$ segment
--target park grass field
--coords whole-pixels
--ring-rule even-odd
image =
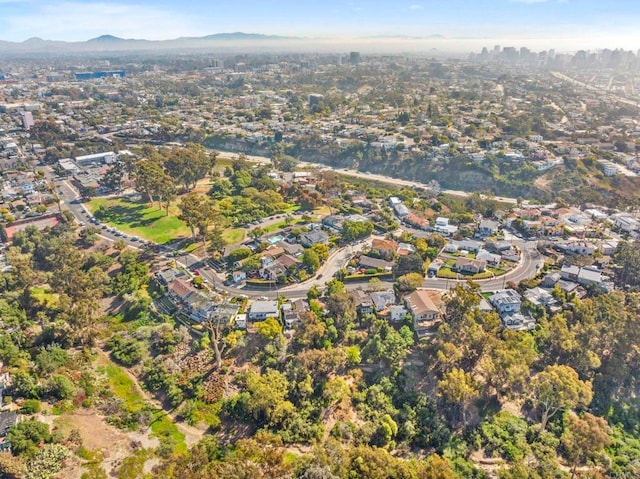
[[[178,213],[177,207],[170,208],[169,216],[165,215],[164,209],[160,210],[155,206],[151,207],[146,203],[135,202],[122,198],[94,198],[86,205],[94,216],[99,209],[101,213],[97,218],[102,222],[114,227],[127,234],[138,236],[144,239],[158,243],[166,243],[172,240],[190,236],[190,231],[184,222],[177,217]]]

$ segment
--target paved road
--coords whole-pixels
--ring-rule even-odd
[[[227,286],[222,285],[225,278],[211,269],[203,259],[191,254],[186,253],[176,258],[176,263],[193,271],[197,269],[199,273],[214,289],[236,295],[244,295],[255,298],[260,297],[276,298],[283,294],[292,299],[306,297],[307,291],[313,286],[321,287],[334,276],[337,271],[344,267],[350,257],[354,254],[361,251],[371,242],[371,238],[335,251],[316,273],[315,277],[303,283],[271,290],[259,291]],[[543,263],[535,248],[536,242],[514,241],[524,253],[520,265],[513,270],[498,278],[478,281],[483,291],[492,291],[503,289],[510,280],[515,283],[534,276],[541,267]],[[67,182],[58,180],[56,186],[66,207],[72,212],[78,222],[88,222],[88,211],[84,205],[76,201],[79,195]],[[424,280],[423,286],[428,288],[446,290],[454,287],[457,281],[435,278]],[[139,249],[142,243],[126,238],[120,237],[106,230],[100,230],[100,236],[111,241],[124,240],[129,247]],[[355,283],[347,286],[350,290],[363,287],[367,283]],[[164,246],[160,246],[164,253],[175,251],[175,247]],[[382,284],[390,286],[390,281]]]
[[[531,278],[537,274],[544,264],[544,258],[536,251],[536,241],[526,242],[520,241],[518,245],[522,252],[522,258],[520,263],[512,270],[499,277],[477,281],[482,291],[488,292],[495,291],[506,288],[509,282],[518,283],[523,280]],[[440,278],[429,278],[424,281],[423,286],[427,288],[434,289],[449,290],[457,284],[457,280],[448,280]]]

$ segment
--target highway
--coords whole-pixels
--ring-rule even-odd
[[[323,164],[300,161],[300,165],[312,167],[322,170],[332,171],[347,176],[376,181],[393,185],[414,188],[428,189],[428,185],[418,182],[395,178],[388,176],[370,173],[361,172],[345,168],[334,168]],[[465,191],[445,189],[440,189],[440,193],[464,197],[468,197],[470,193]],[[271,159],[261,156],[246,156],[249,161],[265,164],[271,164]],[[218,151],[218,157],[229,160],[237,160],[240,155],[232,152],[222,152]],[[513,198],[496,196],[494,199],[499,202],[516,205],[518,201]]]

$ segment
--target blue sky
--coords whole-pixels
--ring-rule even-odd
[[[47,39],[77,41],[107,33],[128,38],[164,39],[236,31],[312,37],[350,38],[379,35],[427,36],[437,34],[450,38],[513,39],[523,44],[545,38],[567,40],[578,49],[581,41],[599,41],[628,48],[640,48],[640,0],[341,0],[197,0],[193,1],[143,0],[86,1],[78,0],[0,0],[0,39],[19,41],[35,36]]]

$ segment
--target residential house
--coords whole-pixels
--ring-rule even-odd
[[[301,256],[304,252],[304,247],[301,245],[296,243],[292,244],[285,241],[282,241],[276,244],[280,247],[286,252],[284,253],[296,258]]]
[[[393,304],[388,306],[389,314],[389,320],[392,322],[399,322],[403,321],[408,313],[407,309],[402,305],[397,305]]]
[[[275,260],[284,254],[284,249],[280,247],[276,246],[271,246],[262,253],[261,260],[261,264],[264,269],[274,264]]]
[[[184,302],[189,294],[196,291],[196,289],[193,285],[188,279],[184,278],[177,278],[168,285],[167,290],[167,294],[171,300],[175,303],[180,303]]]
[[[235,284],[239,283],[245,280],[246,280],[247,276],[246,272],[241,270],[237,270],[232,272],[232,279]]]
[[[433,276],[437,274],[440,269],[444,264],[444,262],[439,258],[435,258],[429,265],[427,271],[427,275],[429,276]]]
[[[566,252],[578,255],[585,255],[592,256],[597,249],[597,248],[593,243],[587,242],[573,241],[575,242],[570,242],[564,245],[564,249]]]
[[[512,289],[508,289],[504,290],[498,291],[488,298],[489,302],[494,306],[501,317],[508,314],[519,313],[521,308],[522,299],[519,293]]]
[[[394,210],[396,215],[400,218],[404,218],[410,215],[410,211],[404,204],[400,203],[401,204],[396,204],[392,207]]]
[[[381,269],[387,271],[391,271],[393,267],[393,262],[391,262],[375,258],[370,257],[365,255],[361,255],[359,259],[359,266],[366,269]]]
[[[221,324],[231,324],[236,321],[239,309],[239,307],[237,304],[226,301],[216,305],[211,315],[212,318],[219,320]]]
[[[618,248],[619,244],[619,240],[607,240],[601,244],[599,249],[602,254],[608,256],[613,256],[616,252]]]
[[[372,241],[371,252],[372,253],[382,258],[387,260],[391,259],[394,255],[399,244],[396,241],[378,238],[374,238]]]
[[[624,232],[631,232],[640,229],[640,223],[635,218],[628,216],[619,216],[614,219],[615,224],[618,228]]]
[[[476,253],[483,248],[483,244],[481,241],[471,240],[462,240],[453,242],[458,245],[458,250],[464,250],[470,252]]]
[[[429,222],[424,218],[418,216],[412,213],[410,213],[403,217],[403,221],[407,224],[414,227],[419,229],[426,230],[429,226]]]
[[[187,275],[185,270],[176,268],[171,268],[158,272],[155,277],[157,281],[161,286],[166,287],[175,280],[179,278],[185,278]]]
[[[402,242],[400,243],[399,243],[396,251],[398,256],[406,256],[408,255],[416,252],[416,250],[414,246],[408,243],[404,243]]]
[[[561,278],[561,274],[557,272],[553,272],[548,274],[544,276],[542,281],[541,286],[545,288],[553,288],[558,282]]]
[[[580,272],[580,267],[573,265],[563,265],[560,272],[561,278],[567,280],[577,282],[578,276]]]
[[[285,254],[277,259],[277,263],[281,265],[289,272],[295,272],[302,264],[302,262],[296,258],[287,254]]]
[[[365,197],[363,196],[357,196],[359,197],[354,197],[351,199],[353,206],[360,208],[364,211],[371,211],[373,208],[373,203]]]
[[[281,309],[284,323],[286,329],[291,329],[294,327],[302,324],[302,320],[301,316],[302,314],[310,311],[310,306],[306,299],[299,299],[292,302],[283,304]]]
[[[261,278],[268,281],[278,281],[278,278],[285,277],[288,275],[288,271],[283,265],[278,262],[274,263],[273,262],[267,266],[260,269],[259,273]]]
[[[455,234],[458,229],[456,225],[450,225],[448,218],[444,217],[438,217],[435,223],[434,230],[439,233],[449,236]]]
[[[344,222],[344,218],[342,216],[334,215],[323,217],[322,221],[322,225],[326,228],[339,234],[342,230]]]
[[[394,291],[380,291],[378,292],[372,292],[369,294],[370,298],[373,303],[374,308],[377,313],[380,313],[386,309],[387,307],[396,303],[396,299]]]
[[[462,273],[477,274],[485,271],[487,264],[485,261],[476,259],[464,258],[458,258],[452,269],[457,272]]]
[[[374,313],[374,306],[371,298],[368,293],[361,290],[354,290],[349,294],[353,300],[355,308],[359,316],[370,314]]]
[[[524,295],[527,300],[531,303],[537,306],[542,306],[549,310],[552,313],[559,311],[561,307],[559,303],[549,291],[541,288],[537,287],[526,290]]]
[[[418,289],[404,298],[405,304],[412,318],[414,330],[419,338],[433,333],[438,324],[442,321],[442,312],[438,305],[441,304],[441,296],[439,292],[422,289]]]
[[[521,313],[522,298],[518,292],[511,289],[498,291],[488,299],[490,304],[494,306],[498,312],[505,327],[509,329],[518,330],[529,330],[535,328],[535,320]]]
[[[0,451],[11,451],[11,445],[7,438],[10,429],[17,424],[19,418],[15,411],[2,411],[0,414]]]
[[[249,309],[248,318],[251,321],[261,321],[266,319],[270,317],[277,318],[279,317],[278,303],[277,301],[269,300],[257,300],[252,302]]]
[[[244,314],[237,314],[235,318],[235,324],[236,328],[241,329],[246,329],[247,327],[247,314],[242,313]]]
[[[580,269],[577,278],[577,282],[581,285],[586,287],[587,286],[593,285],[601,287],[605,287],[605,283],[607,279],[605,276],[603,276],[601,271],[593,269],[586,267]]]
[[[480,222],[477,233],[481,237],[489,237],[493,235],[498,233],[499,229],[499,224],[495,221],[487,219],[484,219]]]
[[[215,304],[211,297],[202,291],[194,291],[189,293],[183,302],[185,311],[188,314],[189,318],[195,322],[200,323],[207,320],[210,316],[215,307]]]
[[[489,251],[482,249],[476,255],[476,259],[481,261],[485,261],[489,266],[494,267],[499,266],[501,260],[501,256],[497,254],[491,253]]]
[[[314,246],[316,244],[327,244],[329,237],[324,231],[320,230],[316,230],[301,234],[299,240],[301,245],[307,248]]]

